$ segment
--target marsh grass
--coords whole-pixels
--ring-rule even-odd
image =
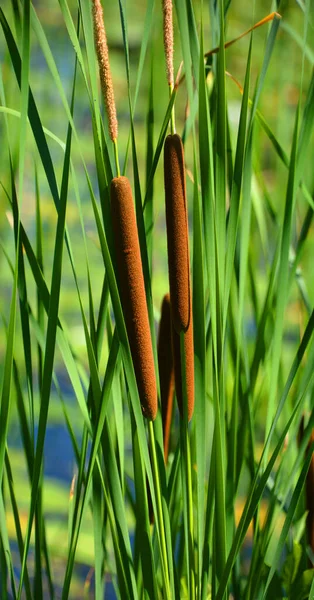
[[[104,598],[109,579],[118,598],[272,599],[277,598],[314,598],[313,550],[308,544],[306,502],[313,445],[308,445],[314,425],[313,396],[314,328],[312,265],[314,75],[313,70],[313,2],[307,0],[294,6],[295,22],[291,24],[287,7],[278,1],[268,8],[273,17],[246,36],[246,54],[241,50],[245,72],[235,72],[235,58],[243,40],[225,49],[225,42],[240,36],[247,26],[228,36],[237,2],[175,2],[175,76],[168,86],[160,42],[162,38],[162,4],[148,0],[141,28],[139,55],[135,65],[129,47],[132,6],[121,0],[116,3],[125,70],[122,79],[125,98],[117,94],[117,114],[123,101],[129,115],[119,137],[119,155],[103,107],[90,1],[60,0],[54,14],[64,28],[71,60],[71,74],[65,82],[51,47],[44,14],[27,0],[7,2],[0,9],[2,67],[0,71],[1,201],[6,218],[1,220],[1,297],[0,572],[1,598],[79,598],[75,570],[83,545],[92,543],[91,571],[81,588],[86,597]],[[110,202],[110,185],[118,169],[132,181],[133,193],[155,367],[158,376],[156,332],[161,297],[168,292],[166,260],[160,261],[156,253],[167,233],[157,225],[164,208],[160,163],[170,122],[174,127],[174,107],[177,127],[184,143],[190,240],[194,343],[195,395],[194,415],[188,427],[185,403],[182,418],[173,416],[171,452],[165,465],[161,408],[153,422],[143,417],[117,279]],[[51,541],[51,525],[47,513],[50,484],[44,469],[45,439],[56,410],[71,441],[75,465],[68,482],[68,500],[49,499],[60,511],[57,543]],[[49,70],[53,102],[62,107],[60,120],[50,119],[55,107],[33,91],[35,46]],[[18,424],[22,447],[17,459],[11,444],[10,432]],[[255,1],[249,26],[266,16],[264,3]],[[287,80],[295,97],[287,103],[276,87]],[[90,129],[85,131],[77,108],[83,106]],[[65,373],[72,399],[69,404],[61,382]],[[276,49],[284,35],[286,56],[279,56]],[[274,121],[268,105],[280,98]],[[305,427],[299,448],[297,437],[302,417]],[[232,117],[233,99],[237,99],[237,118]],[[83,341],[79,344],[73,332],[73,322]],[[298,72],[290,82],[292,60]],[[182,357],[185,337],[181,331],[180,340]],[[61,575],[55,561],[62,556]],[[176,78],[176,69],[183,60],[181,74]],[[112,69],[113,87],[119,75]],[[158,279],[159,261],[165,273]],[[150,503],[155,517],[151,526]]]

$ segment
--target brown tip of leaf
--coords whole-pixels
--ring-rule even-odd
[[[122,176],[113,179],[111,183],[111,207],[118,272],[119,285],[124,316],[133,362],[142,409],[144,416],[153,421],[156,417],[158,405],[157,400],[157,389],[153,354],[144,283],[137,227],[131,188],[128,178]]]
[[[190,317],[190,284],[189,261],[188,228],[187,212],[183,145],[179,134],[167,135],[164,148],[164,177],[166,208],[167,242],[168,250],[168,262],[172,317],[175,329],[179,333],[188,329]]]

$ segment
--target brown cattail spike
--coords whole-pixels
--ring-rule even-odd
[[[93,19],[94,29],[95,45],[97,54],[100,78],[102,91],[107,113],[109,129],[109,134],[112,141],[116,141],[118,134],[118,126],[112,81],[109,59],[109,55],[106,34],[103,17],[103,10],[100,0],[92,0],[93,6]]]
[[[188,328],[184,335],[184,340],[186,375],[187,405],[187,415],[188,423],[191,419],[194,411],[194,351],[193,328],[193,324],[192,313],[191,316]],[[175,387],[179,410],[182,419],[183,417],[182,377],[181,360],[180,339],[180,335],[176,332],[174,327],[172,325],[172,343],[175,378]]]
[[[167,135],[164,148],[164,174],[166,209],[167,241],[168,249],[168,263],[172,317],[175,329],[178,334],[182,331],[187,331],[189,324],[191,311],[190,290],[188,227],[184,163],[184,155],[182,142],[179,134]]]
[[[172,351],[171,342],[171,320],[170,295],[166,294],[163,299],[161,313],[158,342],[158,361],[160,384],[160,390],[162,417],[164,444],[164,459],[166,464],[168,458],[170,434],[173,409],[174,379],[174,372]]]
[[[170,87],[172,89],[174,85],[173,58],[173,30],[172,7],[172,0],[163,0],[163,23],[164,45],[166,61],[167,80]]]
[[[137,383],[141,405],[144,416],[151,420],[155,419],[158,405],[157,400],[157,389],[153,354],[146,299],[137,227],[131,188],[128,178],[122,176],[113,179],[111,183],[111,212],[112,216],[121,300],[130,346]]]

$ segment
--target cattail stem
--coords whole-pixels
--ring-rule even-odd
[[[180,420],[181,465],[181,469],[182,487],[185,493],[185,499],[187,511],[187,518],[184,522],[185,527],[186,549],[188,579],[189,597],[190,600],[195,600],[195,576],[194,553],[194,542],[193,501],[191,460],[190,443],[188,429],[188,415],[187,378],[186,349],[185,338],[186,334],[182,331],[180,335],[180,345],[181,367],[182,379],[181,384],[182,388],[183,410],[183,416]]]
[[[164,444],[164,459],[166,464],[168,459],[171,425],[173,409],[174,381],[174,371],[171,332],[172,325],[171,316],[170,295],[166,294],[163,299],[161,311],[157,352],[158,350],[158,361],[160,385],[160,393],[162,417]]]
[[[120,176],[111,181],[111,208],[118,272],[118,276],[121,300],[139,394],[142,410],[145,417],[154,420],[156,416],[158,407],[157,398],[157,390],[154,361],[145,290],[141,258],[135,214],[132,193],[130,183],[126,177]]]
[[[180,336],[175,330],[172,324],[172,345],[175,379],[175,386],[178,405],[181,418],[183,421],[185,408],[187,409],[187,420],[190,421],[193,415],[194,409],[194,351],[193,326],[192,315],[191,317],[189,327],[183,338],[183,351]],[[182,362],[184,356],[184,363],[185,369],[183,373],[182,369]],[[183,384],[184,386],[184,396],[183,393]]]
[[[171,133],[173,136],[176,132],[175,121],[175,109],[174,104],[171,111],[171,115],[170,124]],[[173,91],[173,86],[169,85],[169,95],[170,99]]]
[[[168,558],[165,534],[165,529],[162,504],[161,486],[160,485],[157,457],[156,451],[155,435],[152,421],[149,421],[148,425],[151,454],[151,461],[157,507],[157,514],[158,528],[160,537],[161,557],[162,570],[165,592],[165,599],[171,599],[171,594],[169,578],[169,573]]]
[[[114,145],[114,153],[116,169],[117,177],[120,177],[120,169],[118,153],[118,146],[117,139],[115,139],[113,143]]]

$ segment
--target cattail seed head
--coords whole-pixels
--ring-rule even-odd
[[[157,400],[157,389],[153,353],[142,267],[137,227],[131,188],[129,181],[126,177],[121,176],[113,179],[111,183],[111,207],[118,272],[119,286],[123,311],[126,325],[142,410],[145,417],[152,420],[156,417],[158,405]]]
[[[163,26],[164,44],[166,63],[167,80],[170,87],[173,88],[174,82],[173,59],[173,30],[172,7],[172,0],[163,0]]]
[[[164,175],[166,210],[167,241],[168,251],[168,264],[172,318],[176,332],[187,331],[189,326],[191,311],[190,277],[189,258],[188,231],[184,161],[184,155],[182,141],[178,134],[167,135],[164,147]]]
[[[186,376],[187,404],[187,420],[190,421],[193,415],[194,409],[194,350],[193,327],[192,310],[189,322],[188,330],[184,333],[184,340]],[[183,417],[182,375],[181,361],[180,334],[178,334],[172,325],[172,347],[174,364],[175,380],[175,387],[179,410],[182,419]]]
[[[164,459],[166,464],[168,458],[170,434],[173,409],[174,379],[174,372],[172,351],[171,342],[171,329],[172,325],[171,320],[170,295],[166,294],[163,299],[161,313],[158,341],[158,361],[160,384],[160,390],[162,417],[164,444]]]
[[[107,112],[109,130],[109,134],[112,141],[116,141],[118,134],[118,126],[111,73],[109,59],[108,45],[104,23],[102,6],[100,0],[92,0],[93,8],[93,18],[94,30],[95,44],[97,55],[102,92]]]

